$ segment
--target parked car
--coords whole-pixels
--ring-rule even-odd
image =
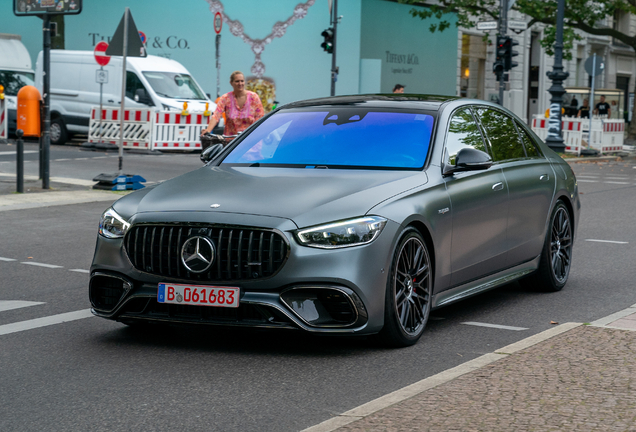
[[[4,34],[0,33],[0,84],[5,88],[8,116],[8,133],[14,135],[17,128],[17,93],[23,86],[30,85],[34,85],[34,73],[31,66],[31,58],[19,35],[11,34]]]
[[[326,98],[292,103],[273,111],[224,148],[220,143],[203,151],[204,167],[121,198],[102,214],[90,281],[90,299],[94,315],[131,324],[146,322],[204,323],[231,326],[294,328],[316,333],[347,334],[378,334],[395,346],[413,345],[422,335],[431,310],[516,280],[544,291],[559,291],[566,284],[571,266],[573,244],[580,210],[577,182],[570,167],[513,114],[500,106],[479,100],[413,95],[365,95]]]

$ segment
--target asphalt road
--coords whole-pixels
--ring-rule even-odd
[[[78,311],[88,310],[87,286],[99,215],[109,204],[97,203],[0,212],[0,309],[5,301],[23,301],[40,303],[0,312],[0,431],[122,431],[126,430],[251,431],[292,431],[306,428],[392,391],[549,328],[552,322],[590,322],[636,303],[635,281],[636,231],[631,227],[636,199],[636,165],[629,163],[575,164],[583,205],[570,280],[562,292],[547,294],[529,292],[514,283],[434,312],[422,340],[413,347],[396,350],[382,348],[371,338],[338,338],[316,337],[293,331],[231,331],[214,328],[163,328],[140,331],[94,317],[4,334],[8,325]],[[157,181],[199,166],[198,155],[129,155],[124,163]],[[68,173],[89,179],[88,165],[101,162],[88,160],[52,162],[53,171],[67,163]],[[471,322],[521,328],[516,330],[462,324]],[[59,152],[80,153],[77,149],[52,149],[52,161]],[[10,172],[0,155],[0,173]]]

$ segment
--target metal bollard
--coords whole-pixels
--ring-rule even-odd
[[[17,146],[16,161],[17,165],[16,169],[17,177],[17,193],[24,193],[24,153],[22,137],[24,133],[22,129],[18,129],[16,132],[17,138]]]

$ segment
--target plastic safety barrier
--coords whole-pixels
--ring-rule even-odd
[[[8,139],[8,116],[7,101],[6,97],[0,100],[0,139]]]
[[[150,148],[153,113],[151,109],[126,109],[124,112],[124,129],[123,148]],[[88,141],[92,143],[104,142],[118,145],[120,137],[120,110],[117,108],[106,108],[102,109],[102,114],[101,127],[100,129],[99,111],[99,107],[93,107],[91,113],[91,117],[89,125],[89,134]]]
[[[585,119],[564,117],[562,121],[562,130],[563,140],[566,147],[564,151],[578,154],[582,142],[583,134],[583,126],[582,124]],[[548,119],[535,117],[532,122],[532,130],[543,140],[547,139],[548,131]]]
[[[194,113],[187,115],[171,112],[157,112],[153,126],[152,149],[170,150],[195,149],[201,149],[200,135],[203,129],[207,126],[209,118],[201,113]]]

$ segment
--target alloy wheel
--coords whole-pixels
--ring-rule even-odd
[[[61,127],[58,123],[54,122],[53,121],[50,125],[50,142],[55,143],[57,143],[60,139],[62,131],[61,132]]]
[[[564,207],[560,207],[554,215],[551,229],[550,250],[550,260],[552,273],[556,281],[560,284],[566,283],[568,277],[571,263],[572,249],[572,234],[570,220],[568,212]]]

